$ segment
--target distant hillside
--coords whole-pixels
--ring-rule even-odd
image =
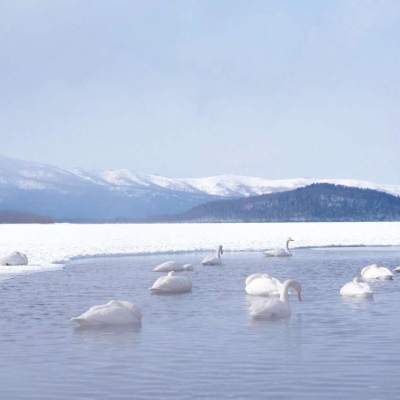
[[[396,196],[400,196],[400,185],[389,185],[351,179],[331,179],[303,178],[272,180],[256,177],[225,175],[192,179],[167,178],[162,176],[135,172],[127,169],[94,171],[81,169],[65,170],[49,165],[0,156],[0,208],[4,210],[13,210],[36,215],[46,215],[57,221],[72,222],[91,222],[95,223],[143,219],[162,214],[180,214],[207,202],[286,192],[316,183],[334,184],[349,187],[375,190]]]
[[[343,186],[323,183],[319,183],[294,190],[231,200],[222,200],[209,202],[195,207],[184,213],[177,215],[154,217],[150,222],[301,222],[324,221],[400,221],[400,197],[373,190],[347,187]]]
[[[17,224],[19,223],[23,224],[28,223],[50,223],[54,222],[50,217],[40,216],[33,214],[10,210],[0,210],[0,224]]]

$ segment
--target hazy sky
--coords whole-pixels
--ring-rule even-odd
[[[202,177],[223,174],[247,175],[275,179],[304,177],[365,179],[381,183],[400,183],[400,0],[306,0],[302,1],[196,0],[141,0],[4,0],[0,5],[0,155],[51,164],[62,168],[113,169],[125,168],[172,177]]]

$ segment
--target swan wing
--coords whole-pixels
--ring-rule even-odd
[[[205,257],[201,263],[203,265],[218,265],[222,264],[222,262],[220,258],[216,257]]]
[[[8,255],[4,256],[0,258],[0,265],[7,265],[11,266],[18,265],[27,265],[28,263],[28,259],[26,255],[25,254],[18,251],[16,251]]]
[[[340,294],[344,296],[370,296],[373,294],[372,290],[368,284],[367,283],[359,282],[358,283],[354,282],[349,282],[342,287],[340,291]]]
[[[269,250],[264,252],[263,254],[268,257],[286,257],[291,256],[293,255],[289,252],[291,251],[287,251],[284,249],[278,249],[274,250]]]
[[[141,312],[130,302],[110,301],[109,303],[102,305],[92,307],[87,311],[78,317],[71,319],[74,321],[83,326],[108,325],[115,325],[128,324],[140,322],[141,318]]]
[[[182,266],[181,266],[175,261],[167,261],[157,266],[153,271],[160,272],[164,272],[177,271],[182,270]]]
[[[247,285],[245,289],[248,294],[260,296],[280,296],[280,288],[283,284],[278,285],[275,281],[281,282],[274,278],[269,278],[262,276],[255,279],[251,280],[251,282]]]
[[[150,290],[155,293],[178,293],[187,292],[192,289],[192,285],[191,281],[187,278],[182,276],[165,276],[167,277],[162,277],[157,280],[154,284]]]
[[[249,310],[252,317],[258,319],[280,319],[289,317],[291,313],[289,305],[277,299],[261,299],[250,306]]]
[[[246,286],[249,285],[252,280],[262,277],[265,274],[258,273],[254,273],[256,274],[252,274],[246,278],[245,284]]]

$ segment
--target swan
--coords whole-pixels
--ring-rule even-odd
[[[222,245],[219,245],[216,251],[215,256],[211,256],[205,257],[201,263],[203,265],[222,265],[221,254],[223,254],[223,249]]]
[[[268,250],[268,251],[263,252],[264,255],[268,257],[288,257],[292,256],[292,254],[289,249],[289,243],[290,241],[294,241],[293,239],[289,237],[286,242],[286,246],[285,249]]]
[[[358,276],[354,277],[353,281],[346,284],[340,289],[340,293],[342,296],[363,297],[369,297],[373,296],[373,292],[371,288],[368,283],[366,283],[360,282]]]
[[[277,279],[273,277],[268,274],[251,274],[246,280],[246,285],[245,290],[247,294],[259,296],[280,296],[280,291],[282,287],[282,283]]]
[[[174,275],[174,271],[169,271],[168,275],[158,278],[150,289],[154,293],[181,293],[188,292],[192,290],[192,283],[187,277]]]
[[[373,264],[363,268],[361,271],[361,276],[365,279],[374,279],[385,280],[389,280],[393,279],[393,273],[387,268],[378,266],[377,264]]]
[[[131,324],[140,324],[142,316],[141,311],[133,304],[127,301],[122,301],[112,300],[106,304],[94,306],[80,316],[70,319],[82,326],[122,325]]]
[[[396,268],[392,270],[393,272],[400,273],[400,267],[396,267]]]
[[[185,264],[183,265],[175,261],[167,261],[157,266],[153,271],[160,272],[180,271],[184,271],[193,270],[193,266],[190,264]]]
[[[5,266],[26,265],[28,264],[28,259],[26,255],[25,254],[18,251],[16,251],[8,255],[6,255],[0,258],[0,265]]]
[[[299,300],[301,301],[301,284],[297,281],[293,279],[289,279],[284,282],[281,289],[279,299],[261,299],[254,303],[249,307],[250,314],[253,318],[258,319],[281,319],[290,317],[291,311],[288,298],[288,294],[289,288],[293,288],[297,295]]]

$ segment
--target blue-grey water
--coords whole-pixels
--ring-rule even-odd
[[[91,259],[70,263],[64,270],[20,276],[0,283],[1,308],[0,319],[0,399],[14,400],[25,399],[219,399],[337,399],[341,396],[353,399],[400,399],[400,330],[399,315],[400,293],[400,274],[391,281],[369,283],[374,291],[374,300],[343,299],[339,294],[340,287],[350,281],[365,266],[374,262],[392,269],[400,264],[400,249],[395,247],[376,248],[332,248],[295,250],[292,259],[267,259],[260,253],[225,253],[223,267],[199,266],[204,253]],[[252,298],[243,291],[245,278],[255,272],[267,272],[280,279],[295,278],[301,281],[303,302],[299,302],[294,294],[290,296],[292,315],[288,321],[252,321],[247,311]],[[143,314],[142,326],[100,329],[81,329],[69,320],[97,304],[103,304],[112,299],[131,301],[141,309]],[[196,270],[182,273],[191,278],[194,286],[191,293],[175,295],[153,295],[148,289],[161,274],[151,271],[156,265],[172,258],[193,264]]]

